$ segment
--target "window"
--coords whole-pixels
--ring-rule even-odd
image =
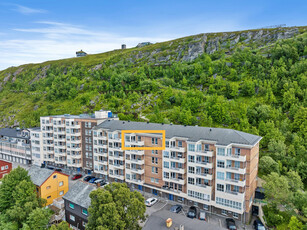
[[[182,147],[182,141],[178,141],[178,147]]]
[[[155,183],[159,184],[159,179],[156,178],[155,181]]]
[[[217,160],[217,167],[221,168],[225,168],[225,161],[219,160]]]
[[[165,144],[166,148],[169,148],[169,141],[166,141]]]
[[[236,169],[237,168],[240,168],[240,162],[239,161],[235,161],[234,165]]]
[[[5,169],[8,169],[8,165],[7,166],[6,164]]]
[[[241,152],[241,149],[237,148],[235,148],[235,154],[236,156],[240,156]]]
[[[237,192],[238,194],[239,190],[239,186],[233,186],[233,192]]]
[[[47,199],[50,199],[51,197],[52,196],[48,196]]]
[[[195,145],[193,144],[188,144],[188,151],[196,152],[195,151]]]
[[[70,220],[75,221],[75,216],[71,215],[70,216]]]
[[[225,175],[224,172],[217,172],[217,179],[224,180]]]
[[[210,200],[210,195],[209,195],[202,193],[190,190],[188,190],[188,196],[193,197],[197,199],[208,201]]]
[[[203,209],[205,210],[209,210],[209,205],[205,204],[203,204]]]
[[[188,177],[188,184],[190,184],[194,185],[195,183],[195,179],[193,178]]]
[[[62,180],[60,183],[59,181],[59,187],[64,186],[62,185],[64,184]]]
[[[53,175],[53,179],[56,179],[57,177],[57,175]]]
[[[225,149],[223,148],[218,148],[218,150],[217,155],[221,156],[225,156]]]
[[[82,221],[82,226],[85,227],[86,226],[86,222]]]
[[[69,202],[69,207],[72,209],[74,209],[74,204],[70,203]]]
[[[235,172],[234,177],[234,179],[239,181],[240,179],[240,174],[236,174]]]
[[[189,165],[188,170],[188,172],[194,174],[195,172],[195,168],[194,167],[190,167]]]
[[[47,190],[51,188],[51,186],[47,186],[46,188]]]
[[[166,162],[165,160],[164,164],[164,168],[169,168],[169,162]]]
[[[220,184],[217,184],[217,190],[220,191],[224,192],[224,185]]]
[[[169,173],[168,172],[164,172],[164,178],[169,179]]]
[[[221,210],[221,214],[223,215],[227,215],[227,210]]]
[[[157,174],[158,172],[158,168],[156,167],[152,167],[152,173],[153,173]]]
[[[194,164],[195,160],[195,156],[189,155],[188,156],[188,160],[189,162],[193,162]]]
[[[151,182],[154,183],[154,179],[156,178],[151,178]]]
[[[216,197],[216,203],[224,206],[236,209],[241,210],[242,204],[242,203],[226,199],[218,197]]]
[[[233,217],[237,219],[239,218],[239,214],[234,212],[233,213]]]
[[[60,191],[59,194],[60,196],[64,194],[64,191]]]
[[[88,215],[88,211],[86,209],[82,209],[82,214],[87,216]]]
[[[209,151],[209,144],[205,144],[204,146],[204,150],[207,151]]]
[[[169,158],[169,152],[167,151],[163,151],[163,155],[165,158]],[[153,150],[152,149],[152,151],[153,151]]]

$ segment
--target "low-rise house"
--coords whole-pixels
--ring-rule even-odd
[[[86,225],[88,221],[88,209],[91,203],[91,200],[89,196],[92,191],[96,189],[96,186],[82,181],[77,181],[63,197],[64,201],[65,213],[65,217],[71,228],[84,230]]]
[[[0,179],[2,178],[12,170],[12,163],[0,160]]]
[[[87,55],[87,53],[81,50],[79,51],[77,51],[76,54],[77,57],[82,57]]]
[[[38,196],[42,198],[47,200],[47,201],[46,205],[50,205],[53,201],[55,199],[64,196],[67,192],[69,190],[68,175],[64,174],[64,173],[34,166],[32,166],[29,170],[28,174],[30,175],[32,182],[36,185],[37,189]]]

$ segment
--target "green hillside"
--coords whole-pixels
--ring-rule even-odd
[[[285,201],[291,208],[296,207],[296,213],[301,219],[307,217],[307,193],[301,193],[302,185],[307,185],[307,59],[307,27],[291,27],[221,33],[201,34],[138,48],[119,50],[77,58],[58,60],[9,68],[0,72],[0,117],[2,127],[12,126],[28,127],[39,126],[39,116],[68,113],[72,114],[89,113],[101,109],[107,109],[119,114],[120,119],[141,120],[147,119],[153,122],[158,122],[219,127],[228,127],[262,136],[259,169],[259,175],[264,178],[274,171],[283,178],[294,178],[298,180],[296,188],[288,187],[291,198]],[[280,223],[272,220],[271,225],[288,223],[290,217],[285,215]],[[270,213],[277,213],[275,209]]]

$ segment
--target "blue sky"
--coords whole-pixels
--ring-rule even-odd
[[[143,41],[158,42],[206,32],[216,32],[231,31],[258,28],[279,24],[287,24],[287,26],[298,26],[307,25],[307,5],[306,1],[259,0],[255,1],[218,0],[212,1],[191,0],[187,1],[179,0],[150,1],[142,0],[37,0],[0,0],[0,49],[1,53],[0,60],[0,70],[12,66],[29,63],[34,63],[63,58],[73,57],[76,51],[82,49],[89,53],[99,53],[119,48],[122,43],[126,43],[128,47],[132,47]]]

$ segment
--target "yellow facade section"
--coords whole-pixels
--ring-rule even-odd
[[[52,201],[57,198],[61,197],[69,190],[68,175],[65,175],[61,173],[55,171],[40,187],[38,192],[40,197],[47,200],[46,206],[54,202]]]

